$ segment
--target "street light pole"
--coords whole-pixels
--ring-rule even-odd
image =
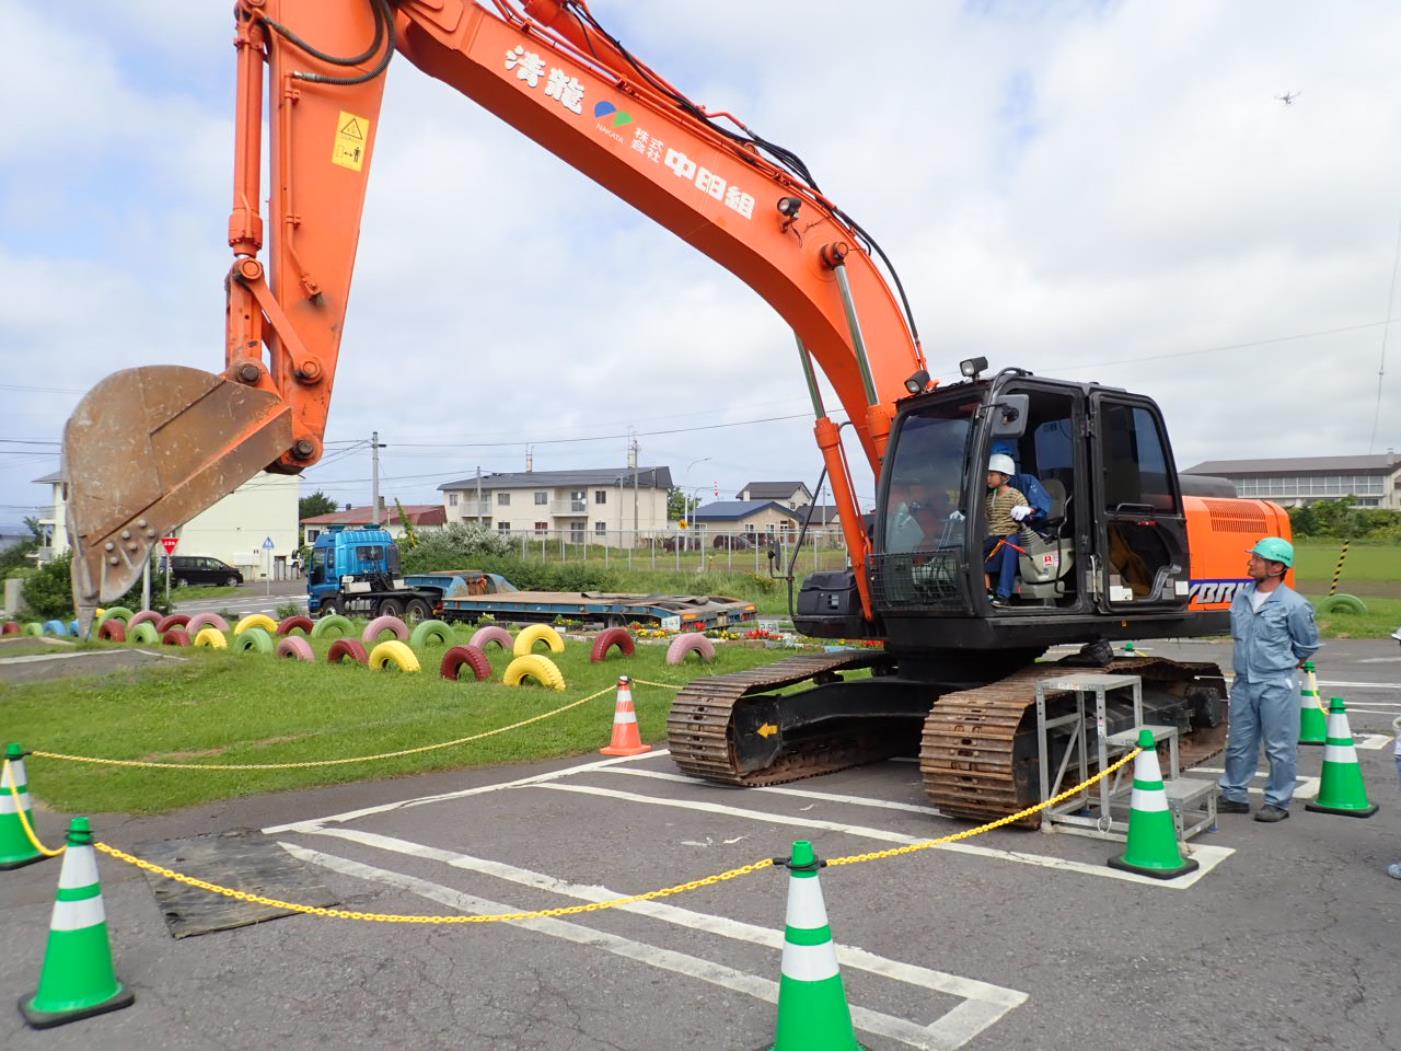
[[[694,511],[694,507],[698,504],[698,491],[702,486],[690,487],[689,482],[690,471],[699,463],[711,461],[712,457],[706,456],[693,461],[687,465],[685,475],[686,485],[692,492],[692,506],[683,509],[687,518],[690,518]],[[706,553],[703,541],[698,538],[698,545],[701,551],[700,572],[704,572],[706,568]]]

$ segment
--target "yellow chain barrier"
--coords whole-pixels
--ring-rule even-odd
[[[769,858],[703,878],[648,892],[592,903],[538,910],[496,914],[468,915],[428,915],[369,913],[291,903],[225,887],[179,873],[136,857],[102,842],[94,842],[96,849],[116,859],[178,882],[237,900],[319,917],[385,923],[432,924],[477,924],[563,917],[590,913],[671,896],[711,886],[774,867],[774,859]],[[827,865],[846,865],[889,858],[928,849],[974,837],[1036,813],[1088,789],[1135,758],[1142,749],[1135,749],[1090,778],[1046,801],[986,824],[942,837],[892,849],[829,860]]]
[[[43,855],[49,857],[59,856],[67,849],[66,845],[56,850],[52,850],[44,846],[39,840],[29,821],[24,808],[20,802],[18,790],[12,764],[7,758],[3,764],[5,773],[12,799],[15,803],[21,826],[32,846]]]
[[[375,761],[422,753],[461,745],[517,729],[558,715],[596,699],[612,691],[611,686],[552,710],[499,728],[444,742],[377,754],[337,759],[283,763],[247,764],[173,763],[103,758],[34,750],[28,753],[36,757],[94,764],[151,769],[238,771],[298,769],[332,766]]]

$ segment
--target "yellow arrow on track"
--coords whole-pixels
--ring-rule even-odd
[[[755,731],[762,737],[767,738],[777,733],[779,729],[775,724],[764,723]]]

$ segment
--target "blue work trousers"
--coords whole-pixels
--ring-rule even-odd
[[[996,595],[1000,598],[1007,599],[1012,597],[1019,566],[1019,552],[1010,545],[1016,542],[1016,534],[1008,537],[989,536],[985,540],[984,546],[985,558],[985,571],[996,578]],[[1004,540],[1009,541],[1000,547],[996,546]],[[996,554],[990,554],[996,548]]]
[[[1238,802],[1248,802],[1247,789],[1258,768],[1260,746],[1262,741],[1270,766],[1264,794],[1265,804],[1288,810],[1295,786],[1300,715],[1300,697],[1293,679],[1251,683],[1238,675],[1230,692],[1229,734],[1224,773],[1219,782],[1222,798]]]

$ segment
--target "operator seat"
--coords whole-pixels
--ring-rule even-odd
[[[1069,511],[1070,499],[1062,482],[1056,479],[1047,479],[1042,485],[1050,499],[1050,509],[1045,518],[1024,525],[1017,541],[1023,552],[1019,557],[1019,595],[1024,600],[1040,600],[1049,603],[1066,596],[1067,580],[1074,563],[1073,530],[1069,528]]]

